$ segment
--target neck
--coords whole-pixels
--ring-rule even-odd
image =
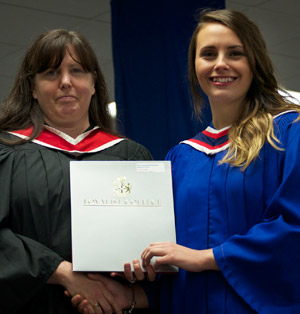
[[[238,117],[239,110],[241,105],[237,105],[215,104],[209,104],[211,105],[212,117],[212,122],[215,128],[218,129],[222,129],[225,127],[232,125],[232,124]]]
[[[54,125],[50,123],[46,122],[47,125],[60,131],[66,134],[75,139],[76,138],[87,130],[89,126],[89,123],[82,125],[70,126],[66,126]]]

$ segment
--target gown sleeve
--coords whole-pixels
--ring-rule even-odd
[[[265,145],[265,163],[269,163],[268,157],[272,158],[272,154],[277,154],[277,166],[265,173],[264,184],[264,191],[272,196],[266,205],[264,216],[261,222],[255,225],[244,235],[236,235],[229,238],[221,245],[213,249],[216,261],[223,275],[236,292],[256,311],[263,314],[270,313],[274,314],[291,313],[300,313],[300,190],[300,122],[288,123],[284,118],[278,124],[278,136],[285,151],[275,151],[269,145]],[[273,183],[276,177],[280,178],[278,186],[270,193]]]
[[[10,228],[10,212],[14,210],[11,206],[10,200],[11,198],[11,179],[13,174],[14,154],[13,150],[5,146],[0,144],[0,189],[1,193],[0,202],[0,306],[2,314],[14,313],[28,302],[46,282],[56,268],[63,259],[57,254],[45,246],[31,239],[16,233]],[[22,223],[26,223],[26,217],[19,217],[23,219]]]

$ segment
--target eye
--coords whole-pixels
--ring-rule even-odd
[[[83,71],[83,69],[79,67],[74,67],[74,69],[73,67],[71,71],[76,74],[78,73],[82,73]]]
[[[234,57],[238,57],[245,56],[244,52],[239,50],[235,50],[230,52],[230,56]]]
[[[69,69],[70,73],[72,73],[74,75],[82,74],[86,72],[85,71],[81,64],[76,62],[76,63],[71,64]]]
[[[213,50],[205,50],[201,52],[200,55],[201,58],[206,58],[208,59],[216,57],[217,53]]]
[[[45,75],[51,77],[53,77],[57,75],[57,70],[53,69],[48,69],[50,70],[45,71]]]

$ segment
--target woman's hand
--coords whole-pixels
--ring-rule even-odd
[[[133,285],[130,289],[129,285],[111,279],[104,276],[100,274],[88,274],[89,279],[98,280],[102,281],[123,309],[128,309],[131,305],[133,295],[131,290],[134,289],[134,293],[136,305],[137,308],[148,308],[149,306],[148,299],[145,293],[143,288],[137,284]]]
[[[123,310],[124,309],[129,308],[131,304],[132,295],[130,287],[115,280],[106,277],[100,274],[92,273],[87,275],[88,278],[96,282],[100,282],[105,285],[105,287],[109,290],[113,297]],[[79,312],[87,314],[96,314],[95,310],[86,298],[84,298],[82,294],[77,294],[72,297],[71,302],[73,307],[77,307]],[[69,291],[65,291],[66,296],[72,296]]]
[[[127,285],[111,279],[99,274],[88,274],[88,278],[93,279],[91,280],[101,281],[112,294],[123,310],[131,306],[132,298],[132,290],[130,289],[135,289],[136,307],[143,308],[149,307],[147,298],[145,293],[143,289],[137,285],[135,285],[131,288]],[[110,274],[113,277],[119,276],[128,280],[130,283],[134,283],[136,280],[140,281],[146,278],[142,268],[138,260],[134,260],[133,265],[134,273],[132,272],[130,263],[124,263],[124,273],[120,273],[114,272]],[[78,308],[79,312],[86,314],[95,314],[94,310],[89,303],[84,297],[79,294],[72,297],[71,302],[73,306]],[[147,268],[148,272],[148,276],[149,280],[153,281],[156,275],[151,264]],[[70,297],[71,296],[69,292],[65,291],[66,296]]]
[[[90,279],[97,282],[101,281],[110,292],[114,298],[121,307],[122,309],[129,308],[131,303],[131,300],[132,296],[130,287],[127,285],[119,282],[110,278],[104,276],[98,273],[92,273],[87,275],[89,279]]]
[[[124,273],[114,273],[116,272],[111,273],[111,277],[120,276],[126,279],[131,283],[134,283],[137,279],[137,281],[141,281],[145,279],[147,277],[149,281],[154,281],[156,277],[156,275],[155,271],[152,266],[153,265],[149,265],[145,267],[147,273],[144,273],[144,271],[140,264],[139,260],[135,259],[132,264],[133,266],[133,272],[130,263],[125,263],[124,266]]]
[[[122,309],[112,294],[105,286],[102,281],[96,281],[87,277],[86,275],[81,273],[73,272],[71,263],[65,261],[60,264],[56,270],[49,279],[48,282],[50,284],[59,284],[65,287],[71,297],[78,294],[85,298],[89,304],[89,309],[91,314],[114,313],[122,314]]]
[[[71,300],[72,306],[78,309],[78,312],[85,314],[96,314],[92,305],[85,299],[80,295],[78,294],[74,296],[73,296]],[[71,296],[68,291],[65,291],[65,295],[68,297],[72,297]]]
[[[142,254],[142,262],[144,267],[150,266],[150,261],[153,256],[157,257],[153,265],[154,270],[159,268],[160,265],[167,264],[173,265],[192,272],[200,272],[206,270],[220,270],[215,260],[212,249],[202,250],[196,250],[192,249],[176,244],[172,242],[156,242],[151,244],[146,248]]]

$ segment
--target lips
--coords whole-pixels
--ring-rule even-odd
[[[63,95],[59,97],[58,96],[57,100],[62,101],[71,101],[75,99],[76,97],[72,95]]]

